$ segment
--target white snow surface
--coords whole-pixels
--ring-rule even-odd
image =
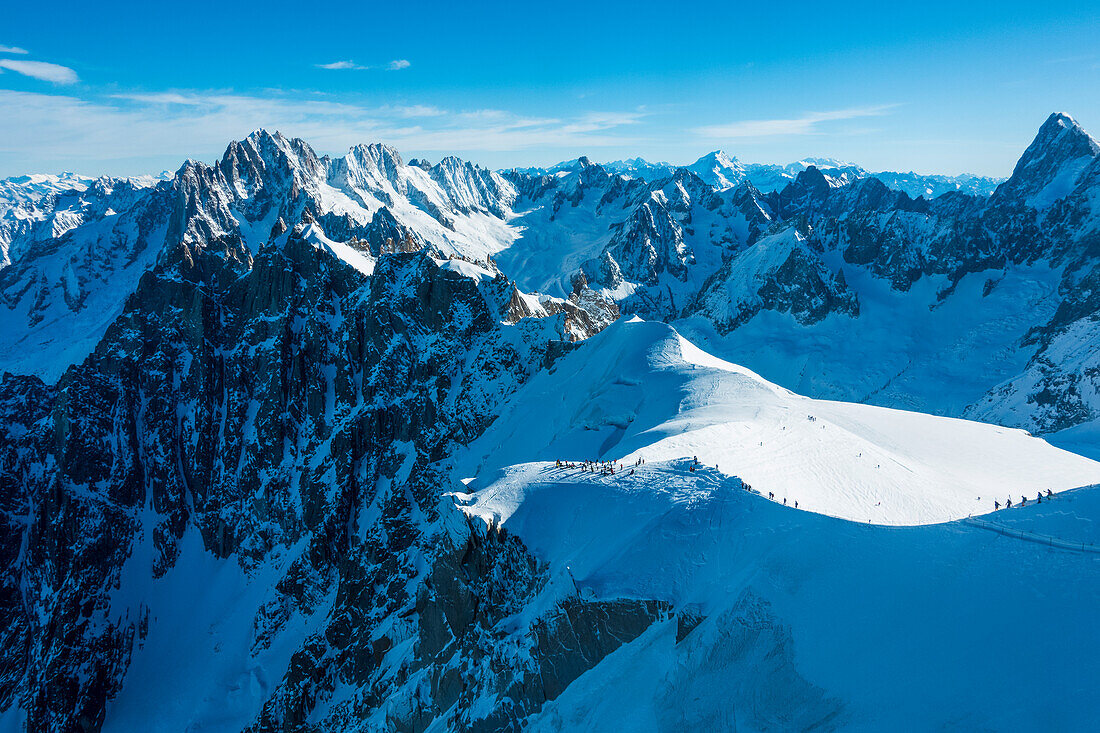
[[[492,280],[497,276],[484,266],[460,259],[437,259],[435,261],[441,269],[455,272],[465,277],[479,281],[484,280]]]
[[[108,702],[102,731],[240,731],[254,720],[286,669],[301,640],[314,632],[335,598],[335,589],[311,612],[297,607],[273,635],[261,640],[258,626],[267,603],[277,597],[274,588],[293,560],[306,549],[304,540],[258,568],[251,576],[243,572],[236,559],[220,559],[204,549],[201,538],[193,528],[183,538],[180,557],[164,577],[152,579],[152,543],[148,523],[123,571],[122,584],[113,593],[112,612],[120,617],[149,615],[149,637],[137,639],[122,690]]]
[[[1023,342],[1029,329],[1052,318],[1057,307],[1057,292],[1063,272],[1044,263],[968,274],[956,283],[952,296],[941,302],[937,294],[949,284],[945,276],[924,277],[903,294],[864,268],[844,263],[837,252],[829,252],[822,258],[830,272],[844,274],[849,290],[857,294],[860,310],[858,319],[839,312],[811,325],[799,324],[791,314],[765,310],[731,333],[720,335],[707,319],[697,316],[673,322],[677,329],[709,351],[734,360],[781,385],[814,397],[875,404],[941,415],[956,415],[1006,425],[1025,419],[1029,409],[1024,392],[1011,405],[991,386],[1013,380],[1026,371],[1037,347]],[[713,297],[706,304],[719,317],[734,315]],[[739,297],[736,280],[715,293]],[[758,241],[781,245],[794,240],[765,238]],[[758,270],[744,266],[745,279],[755,277]],[[999,284],[988,293],[984,286],[993,280]]]
[[[848,730],[1082,730],[1092,728],[1099,706],[1092,691],[1100,680],[1100,636],[1091,617],[1100,597],[1096,576],[1100,492],[1092,489],[1064,493],[1047,502],[997,513],[994,526],[1021,533],[1013,537],[966,520],[922,527],[881,527],[820,516],[772,503],[712,468],[689,472],[690,461],[648,462],[633,475],[604,476],[537,463],[512,467],[487,477],[487,485],[475,493],[455,495],[463,511],[503,526],[559,573],[567,572],[582,597],[631,597],[667,600],[675,614],[692,613],[703,621],[678,643],[676,618],[660,621],[584,674],[529,722],[529,730],[741,730],[843,729]],[[1083,552],[1043,545],[1047,537],[1082,544]]]
[[[324,233],[322,229],[315,224],[310,224],[302,231],[302,238],[319,248],[330,252],[339,259],[347,263],[365,275],[372,275],[375,267],[375,259],[367,252],[354,248],[348,244],[331,240]]]
[[[703,352],[666,324],[621,320],[560,361],[550,373],[537,375],[504,409],[500,418],[457,460],[461,476],[481,476],[506,466],[533,461],[615,460],[628,469],[638,459],[663,461],[696,456],[702,464],[739,477],[765,496],[770,492],[805,510],[866,523],[893,525],[913,525],[943,522],[992,511],[994,502],[1047,490],[1060,491],[1100,482],[1100,463],[1054,447],[1023,431],[970,421],[860,404],[805,398],[768,382],[753,372]]]
[[[1025,200],[1026,204],[1040,211],[1048,209],[1058,201],[1069,195],[1075,188],[1082,174],[1095,157],[1086,155],[1065,163],[1051,180],[1039,191]]]

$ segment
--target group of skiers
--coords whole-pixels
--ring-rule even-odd
[[[1028,500],[1026,495],[1021,495],[1021,499],[1016,506],[1026,506]],[[1044,496],[1043,492],[1041,491],[1037,493],[1036,500],[1037,503],[1042,503]],[[1004,504],[1005,508],[1011,508],[1013,505],[1010,495]],[[997,500],[994,500],[994,509],[998,511],[1001,507],[1001,503]],[[1047,489],[1045,493],[1047,499],[1052,498],[1053,495],[1051,490]]]
[[[574,469],[578,468],[583,472],[598,473],[602,475],[613,475],[624,472],[624,466],[621,462],[609,461],[583,461],[576,463],[560,460],[555,461],[556,468],[561,469]],[[635,467],[644,464],[644,459],[640,458],[634,464]],[[629,469],[630,476],[634,474],[634,468]]]

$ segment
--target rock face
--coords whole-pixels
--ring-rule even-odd
[[[546,571],[504,534],[467,525],[438,500],[450,480],[444,464],[452,446],[470,441],[492,420],[501,399],[563,351],[595,321],[572,301],[519,320],[504,317],[512,285],[505,277],[422,252],[381,254],[370,277],[308,241],[283,232],[255,253],[180,245],[146,275],[95,351],[52,388],[33,377],[6,376],[2,382],[4,531],[3,709],[23,711],[29,730],[99,730],[111,699],[125,692],[128,666],[157,622],[142,599],[148,584],[180,572],[189,535],[207,552],[237,564],[246,579],[277,574],[254,614],[249,654],[258,659],[287,642],[296,648],[245,726],[258,730],[308,729],[307,717],[330,701],[337,686],[353,685],[360,694],[328,710],[324,730],[350,728],[363,717],[379,713],[412,731],[450,715],[456,727],[477,727],[465,701],[488,694],[536,709],[603,656],[642,630],[663,611],[652,603],[591,604],[575,598],[546,617],[545,626],[510,631],[506,641],[532,653],[531,663],[521,668],[499,661],[500,621],[547,582]],[[514,727],[525,710],[501,707],[486,727]],[[393,669],[386,651],[402,644],[410,653]],[[471,664],[487,666],[475,687],[461,670]],[[296,638],[300,620],[308,619],[315,632]]]
[[[943,282],[931,307],[949,313],[959,285],[984,279],[983,299],[1006,278],[1029,272],[1024,289],[1056,288],[1038,312],[1026,301],[1010,314],[990,312],[990,318],[1006,319],[1017,340],[1006,345],[1027,361],[1022,373],[978,396],[964,414],[1047,433],[1098,418],[1100,405],[1096,400],[1095,363],[1072,345],[1087,343],[1097,314],[1087,284],[1095,271],[1100,219],[1095,203],[1100,146],[1064,114],[1050,116],[1012,174],[988,200],[950,194],[928,202],[891,191],[873,178],[830,190],[809,171],[779,195],[780,218],[806,216],[823,259],[886,280],[894,291],[907,292],[918,284],[939,278]],[[942,329],[955,328],[949,317],[944,316]],[[815,293],[811,278],[805,292]],[[1025,329],[1017,324],[1029,318]]]
[[[859,317],[859,303],[857,295],[848,288],[842,271],[834,274],[821,261],[818,255],[807,245],[807,237],[795,229],[788,229],[761,239],[751,248],[730,259],[703,287],[699,294],[685,309],[685,313],[693,315],[704,314],[719,333],[729,333],[749,321],[763,310],[790,314],[798,324],[814,325],[832,314],[842,314],[849,317]]]
[[[994,202],[1021,202],[1032,209],[1043,211],[1073,192],[1082,173],[1100,154],[1100,146],[1071,118],[1062,114],[1052,114],[1041,128],[1036,137],[1017,163],[1012,176],[995,191]]]

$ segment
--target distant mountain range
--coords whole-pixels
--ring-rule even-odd
[[[605,170],[632,178],[640,178],[651,182],[671,177],[679,167],[692,171],[707,183],[720,189],[732,188],[748,180],[763,193],[777,192],[793,181],[799,174],[812,166],[823,172],[832,185],[842,185],[862,178],[875,177],[894,190],[905,192],[912,198],[934,198],[949,192],[960,192],[977,196],[989,196],[1004,179],[1000,179],[966,174],[954,176],[893,172],[870,172],[856,165],[827,158],[808,158],[788,165],[745,163],[719,150],[705,155],[690,165],[676,166],[666,162],[653,163],[639,157],[600,164]],[[558,174],[574,170],[586,158],[562,162],[548,168],[521,168],[516,171],[526,174]]]

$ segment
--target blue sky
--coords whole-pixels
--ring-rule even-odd
[[[93,3],[49,3],[18,2],[5,9],[0,34],[0,175],[68,170],[89,174],[132,174],[174,169],[187,157],[213,161],[231,140],[262,126],[302,137],[323,153],[339,154],[356,142],[387,141],[407,155],[436,159],[451,152],[492,167],[545,164],[586,154],[599,161],[636,156],[683,164],[717,148],[748,161],[788,162],[812,155],[836,157],[880,170],[1006,175],[1048,113],[1066,111],[1096,136],[1100,130],[1100,2],[738,3],[557,2],[553,3],[263,3]]]

